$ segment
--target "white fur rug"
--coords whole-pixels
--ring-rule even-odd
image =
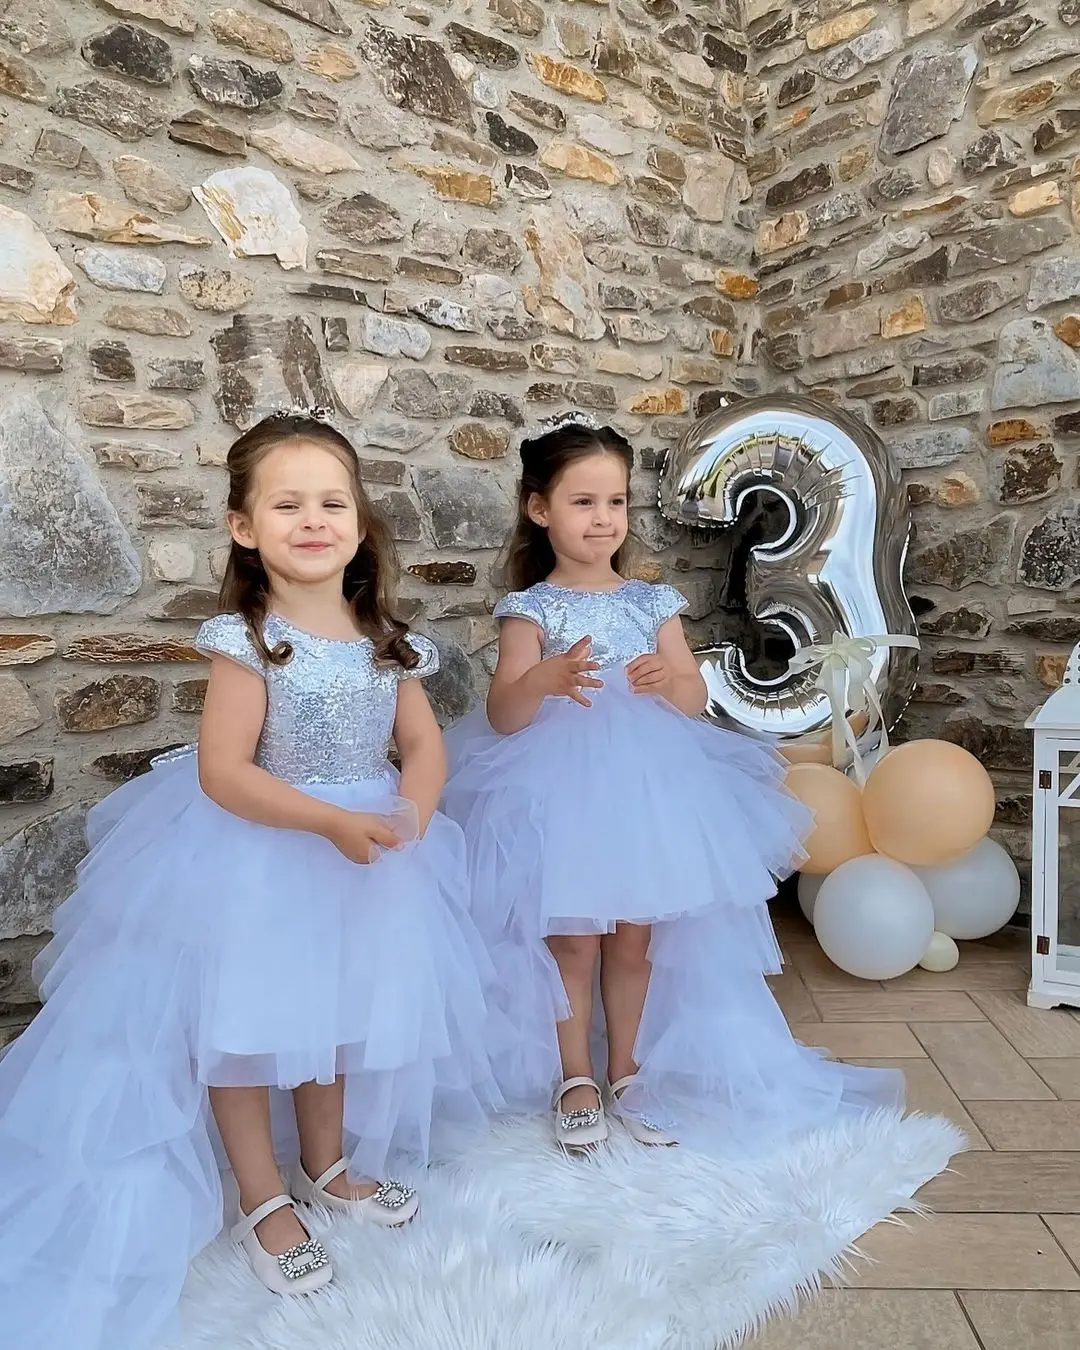
[[[438,1166],[424,1180],[422,1213],[406,1230],[388,1232],[347,1218],[313,1223],[331,1251],[336,1277],[329,1289],[312,1297],[281,1300],[258,1286],[242,1254],[219,1241],[195,1263],[181,1304],[181,1328],[168,1350],[713,1350],[734,1345],[773,1312],[792,1308],[825,1277],[841,1281],[858,1236],[891,1213],[914,1210],[912,1195],[965,1146],[962,1133],[942,1118],[884,1113],[805,1136],[763,1160],[714,1162],[678,1149],[649,1151],[620,1136],[588,1159],[567,1159],[553,1149],[546,1121],[507,1122],[482,1146]]]

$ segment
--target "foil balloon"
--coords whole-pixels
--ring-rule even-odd
[[[870,750],[897,721],[913,693],[917,664],[916,622],[903,590],[902,575],[911,530],[906,491],[882,441],[868,428],[847,414],[796,395],[735,401],[698,421],[668,455],[660,477],[659,504],[663,515],[696,531],[727,530],[745,520],[764,496],[781,522],[777,534],[749,549],[745,582],[746,605],[752,618],[786,640],[792,660],[780,675],[753,673],[741,647],[730,641],[699,654],[710,698],[706,716],[717,723],[742,730],[791,751],[828,742],[829,727],[855,752]],[[821,651],[861,668],[860,679],[830,688],[821,677]],[[868,703],[880,715],[867,717]]]

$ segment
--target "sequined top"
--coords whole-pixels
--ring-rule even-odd
[[[674,587],[631,580],[614,590],[601,592],[575,591],[544,581],[523,592],[512,592],[497,603],[494,613],[497,618],[518,617],[529,619],[541,629],[543,658],[562,654],[587,635],[592,637],[592,658],[601,668],[626,664],[644,654],[655,652],[659,627],[686,607],[687,601]]]
[[[398,679],[430,676],[439,669],[438,651],[430,639],[411,633],[407,639],[422,659],[408,672],[395,664],[376,664],[372,639],[336,640],[305,633],[273,613],[265,619],[264,635],[269,648],[284,640],[293,646],[293,658],[280,667],[262,662],[240,614],[221,614],[202,624],[195,638],[196,649],[208,655],[223,655],[261,674],[266,684],[267,710],[254,761],[278,777],[295,784],[338,783],[383,777],[387,770],[387,752],[395,716]]]

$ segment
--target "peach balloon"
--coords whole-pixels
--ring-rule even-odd
[[[860,789],[853,781],[831,766],[811,763],[800,763],[792,766],[786,777],[786,787],[815,814],[815,823],[803,847],[809,856],[799,870],[810,875],[825,875],[850,859],[874,852],[863,818]]]
[[[863,792],[863,809],[867,830],[877,852],[912,866],[931,866],[947,862],[971,850],[988,832],[995,814],[995,795],[991,778],[977,759],[962,747],[942,740],[924,739],[895,746],[871,771]]]

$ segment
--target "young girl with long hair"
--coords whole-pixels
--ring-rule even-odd
[[[485,1053],[484,954],[467,914],[464,844],[459,829],[435,810],[446,772],[440,732],[419,680],[438,669],[437,649],[397,619],[391,598],[393,552],[388,531],[365,494],[353,446],[323,419],[290,415],[269,417],[239,437],[228,455],[230,552],[217,616],[201,626],[195,644],[212,662],[197,749],[166,755],[147,775],[118,789],[88,813],[89,851],[35,970],[47,1002],[0,1064],[0,1327],[13,1350],[140,1350],[156,1345],[170,1322],[191,1260],[222,1228],[222,1192],[216,1149],[223,1147],[233,1178],[225,1216],[258,1278],[276,1294],[310,1293],[332,1279],[329,1256],[302,1216],[301,1205],[318,1205],[394,1228],[414,1217],[420,1200],[414,1188],[385,1174],[394,1159],[426,1160],[434,1120],[481,1125],[499,1101]],[[400,758],[400,777],[386,760],[391,734]]]
[[[678,617],[686,602],[673,587],[627,579],[625,562],[632,449],[613,429],[572,419],[522,443],[518,515],[507,554],[508,593],[495,608],[500,627],[498,662],[483,718],[471,718],[450,733],[451,767],[444,807],[466,830],[475,918],[497,968],[497,1005],[515,1026],[515,1039],[495,1053],[496,1076],[511,1108],[553,1110],[554,1137],[566,1149],[594,1146],[608,1137],[610,1115],[645,1145],[758,1143],[779,1132],[820,1124],[844,1112],[900,1103],[902,1075],[834,1064],[794,1042],[763,978],[781,967],[767,908],[776,880],[797,866],[810,815],[783,787],[785,764],[769,747],[702,721],[706,690]],[[599,1038],[593,1038],[595,985],[599,991]]]

